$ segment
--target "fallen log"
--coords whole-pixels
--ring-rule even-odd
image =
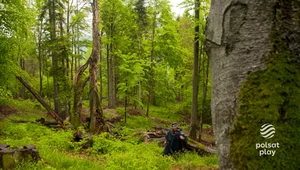
[[[142,135],[144,139],[144,142],[148,144],[149,143],[155,141],[156,143],[157,141],[160,146],[164,146],[165,137],[166,133],[167,135],[168,129],[163,128],[159,127],[152,127],[156,130],[155,131],[139,132],[136,134],[141,135]],[[206,146],[203,144],[192,139],[188,138],[187,147],[185,148],[186,150],[195,151],[200,154],[202,155],[209,154],[215,154],[217,153],[215,149],[210,147]]]
[[[58,115],[46,102],[30,85],[20,76],[16,76],[17,79],[28,89],[31,93],[44,107],[48,112],[52,118],[54,118],[59,125],[63,128],[64,128],[64,124],[63,121]]]

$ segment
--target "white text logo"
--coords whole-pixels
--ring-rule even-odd
[[[260,132],[262,136],[263,137],[269,139],[273,137],[275,133],[275,129],[273,125],[268,123],[265,124],[261,126]]]

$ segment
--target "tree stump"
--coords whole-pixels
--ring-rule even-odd
[[[2,169],[5,170],[11,169],[13,168],[15,163],[14,156],[15,151],[13,150],[11,150],[7,148],[1,148],[0,153],[0,164]]]
[[[8,144],[0,144],[0,168],[2,168],[4,170],[12,169],[14,167],[15,163],[23,161],[31,161],[36,162],[40,160],[40,156],[38,151],[34,145],[29,145],[23,146],[23,149],[10,149]]]

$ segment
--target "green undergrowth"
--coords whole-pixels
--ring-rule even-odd
[[[15,109],[19,112],[24,112],[22,113],[29,112],[36,112],[34,113],[40,112],[38,113],[45,111],[45,110],[41,104],[34,100],[34,101],[29,99],[25,100],[19,99],[21,100],[14,100],[10,98],[9,98],[4,102],[0,103],[0,105],[7,106]]]
[[[36,123],[14,123],[9,119],[15,119],[34,120],[41,117],[41,115],[27,113],[25,114],[14,114],[5,119],[0,122],[0,143],[10,144],[12,148],[30,144],[36,145],[42,159],[36,164],[28,162],[22,163],[18,163],[15,168],[20,170],[45,169],[96,170],[110,170],[121,169],[128,170],[137,169],[146,170],[150,169],[165,170],[171,169],[174,167],[181,167],[181,169],[193,169],[201,167],[211,168],[212,167],[217,167],[217,156],[210,156],[202,157],[195,153],[189,152],[177,155],[173,157],[169,156],[162,156],[163,148],[159,147],[157,143],[145,144],[142,138],[136,132],[153,125],[156,122],[149,123],[145,125],[147,121],[152,120],[139,116],[135,116],[129,117],[126,126],[118,125],[113,129],[112,133],[103,133],[93,137],[94,142],[92,147],[86,149],[82,149],[80,143],[75,143],[71,142],[74,131],[70,130],[55,130]]]
[[[141,117],[141,115],[136,115],[130,116],[132,115],[127,114],[126,122],[125,124],[124,108],[120,107],[116,109],[116,113],[123,116],[122,117],[121,122],[120,121],[119,125],[124,126],[131,129],[140,130],[144,131],[152,129],[153,126],[157,126],[158,125],[162,127],[169,128],[172,122],[181,122],[183,118],[183,115],[179,113],[176,113],[175,110],[176,109],[174,105],[165,108],[153,106],[150,107],[149,117],[146,117],[144,112]],[[187,124],[181,123],[180,125],[181,129],[182,127],[187,128]]]

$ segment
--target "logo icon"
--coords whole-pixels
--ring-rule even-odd
[[[273,125],[268,123],[265,124],[261,126],[260,132],[262,136],[263,137],[269,139],[273,137],[275,133],[275,129]]]

